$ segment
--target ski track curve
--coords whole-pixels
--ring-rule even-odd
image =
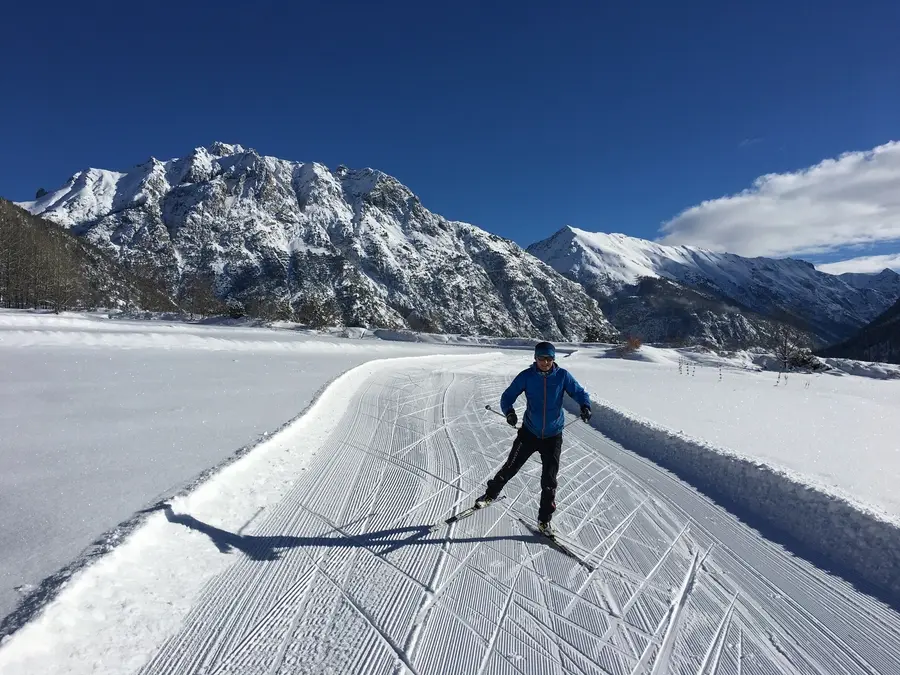
[[[752,675],[814,674],[879,675],[899,672],[900,614],[782,549],[658,466],[614,444],[588,425],[574,424],[565,433],[555,526],[597,567],[592,573],[537,538],[517,520],[537,517],[540,466],[536,455],[506,487],[506,499],[452,525],[429,533],[427,527],[472,502],[506,458],[514,433],[485,403],[495,403],[508,380],[483,374],[483,365],[442,370],[407,365],[373,376],[356,395],[343,421],[282,501],[260,514],[238,534],[218,533],[240,550],[232,567],[209,583],[184,623],[140,670],[140,675],[175,674],[400,673],[431,674],[478,673],[650,675],[654,673]],[[216,528],[182,513],[166,513],[172,525],[216,533]]]

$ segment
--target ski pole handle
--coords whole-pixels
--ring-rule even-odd
[[[485,406],[485,409],[490,411],[506,419],[508,417],[501,412],[494,409],[493,409],[489,404]],[[518,429],[522,427],[515,427],[515,425],[512,425],[513,427]],[[523,424],[524,426],[524,422],[523,420]]]

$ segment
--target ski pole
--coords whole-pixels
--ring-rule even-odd
[[[485,409],[490,411],[502,417],[506,418],[506,415],[505,415],[501,412],[491,408],[490,404],[489,404],[485,406]],[[522,427],[515,427],[514,425],[514,428],[519,429]],[[524,419],[523,421],[523,427],[524,425]]]
[[[494,409],[489,404],[485,406],[485,409],[495,413],[500,416],[505,418],[504,414]],[[563,429],[578,421],[581,417],[577,417],[564,425]]]

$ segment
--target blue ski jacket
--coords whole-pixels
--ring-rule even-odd
[[[523,422],[526,427],[539,438],[547,438],[560,434],[564,426],[563,401],[563,393],[567,393],[578,403],[583,406],[591,406],[589,395],[568,371],[554,363],[550,371],[543,373],[538,369],[535,362],[529,368],[519,373],[501,396],[500,407],[504,415],[511,411],[518,396],[525,392],[527,404]]]

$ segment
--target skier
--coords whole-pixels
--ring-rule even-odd
[[[481,508],[489,504],[498,497],[503,487],[521,468],[534,452],[539,451],[542,463],[540,503],[538,514],[538,528],[542,533],[551,535],[550,521],[556,506],[555,500],[564,422],[562,405],[564,391],[580,404],[581,418],[586,424],[591,416],[591,402],[588,394],[569,372],[555,364],[555,348],[550,342],[540,342],[535,347],[533,365],[518,374],[501,396],[500,409],[509,424],[515,428],[518,419],[513,406],[519,395],[525,392],[527,404],[522,425],[519,429],[506,462],[492,479],[487,482],[486,492],[476,500],[476,507]]]

